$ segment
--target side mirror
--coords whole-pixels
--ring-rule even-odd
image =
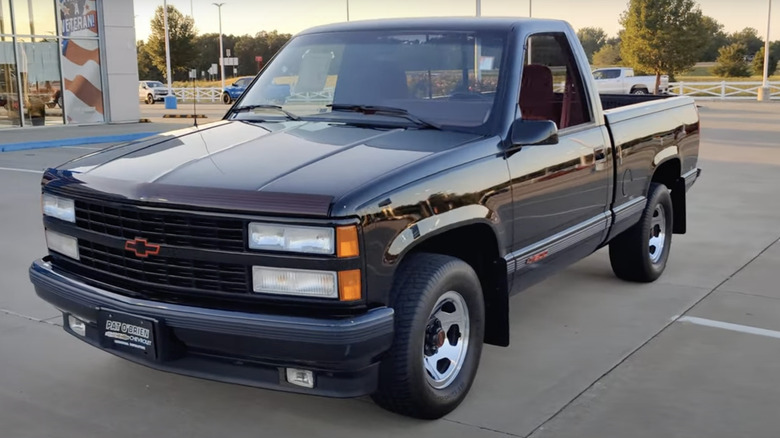
[[[513,145],[518,146],[551,145],[558,144],[558,129],[555,122],[548,120],[531,120],[519,119],[513,123],[511,131],[511,140]]]

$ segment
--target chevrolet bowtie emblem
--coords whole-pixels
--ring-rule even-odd
[[[126,241],[125,246],[125,250],[132,252],[139,258],[146,258],[150,255],[158,255],[160,251],[160,245],[156,244],[150,243],[144,238],[135,238],[135,239]]]

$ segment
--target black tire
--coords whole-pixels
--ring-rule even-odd
[[[152,94],[148,94],[146,99],[146,103],[150,105],[155,103],[155,100],[153,95]]]
[[[672,243],[673,218],[672,200],[668,189],[664,184],[651,183],[648,195],[648,200],[639,222],[615,238],[609,245],[609,253],[612,269],[616,276],[624,280],[638,282],[651,282],[659,278],[665,269]],[[651,245],[651,240],[664,243],[659,249],[657,245]],[[663,232],[663,239],[660,238],[659,232]]]
[[[638,95],[644,95],[649,94],[649,91],[645,88],[636,88],[631,91],[631,94]]]
[[[408,256],[397,271],[391,297],[391,305],[395,311],[395,336],[392,346],[380,364],[378,390],[371,396],[375,402],[386,409],[400,414],[423,419],[433,419],[440,418],[455,409],[467,395],[477,371],[481,355],[484,332],[484,302],[479,279],[473,269],[462,260],[444,255],[420,253]],[[453,337],[459,345],[462,339],[467,339],[460,368],[451,368],[448,382],[438,382],[426,371],[425,358],[433,359],[428,348],[440,349],[443,343],[435,347],[430,343],[449,342],[451,346]],[[462,313],[468,315],[467,326],[468,336],[463,336],[462,327],[458,327],[454,336],[450,337],[451,328],[443,338],[431,333],[438,321],[433,312],[435,306],[446,309],[437,301],[459,296],[465,306]]]
[[[227,105],[231,104],[232,103],[232,99],[228,93],[223,93],[222,98],[222,102]]]

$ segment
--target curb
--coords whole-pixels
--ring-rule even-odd
[[[60,147],[90,144],[117,143],[131,141],[159,134],[159,132],[143,132],[137,133],[114,135],[73,138],[71,138],[33,142],[25,142],[0,145],[0,152],[7,152],[23,150]]]
[[[165,114],[164,113],[163,118],[207,118],[207,116],[203,114]]]

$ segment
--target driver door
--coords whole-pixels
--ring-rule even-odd
[[[519,291],[549,274],[594,251],[604,239],[609,220],[608,203],[611,194],[612,172],[609,137],[603,120],[595,120],[589,95],[584,87],[583,77],[565,33],[546,33],[531,36],[527,44],[533,52],[525,56],[518,107],[518,118],[529,120],[551,120],[557,124],[559,139],[557,144],[533,146],[516,145],[507,152],[513,201],[514,233],[512,253],[507,256],[508,269],[514,272],[513,291]]]

